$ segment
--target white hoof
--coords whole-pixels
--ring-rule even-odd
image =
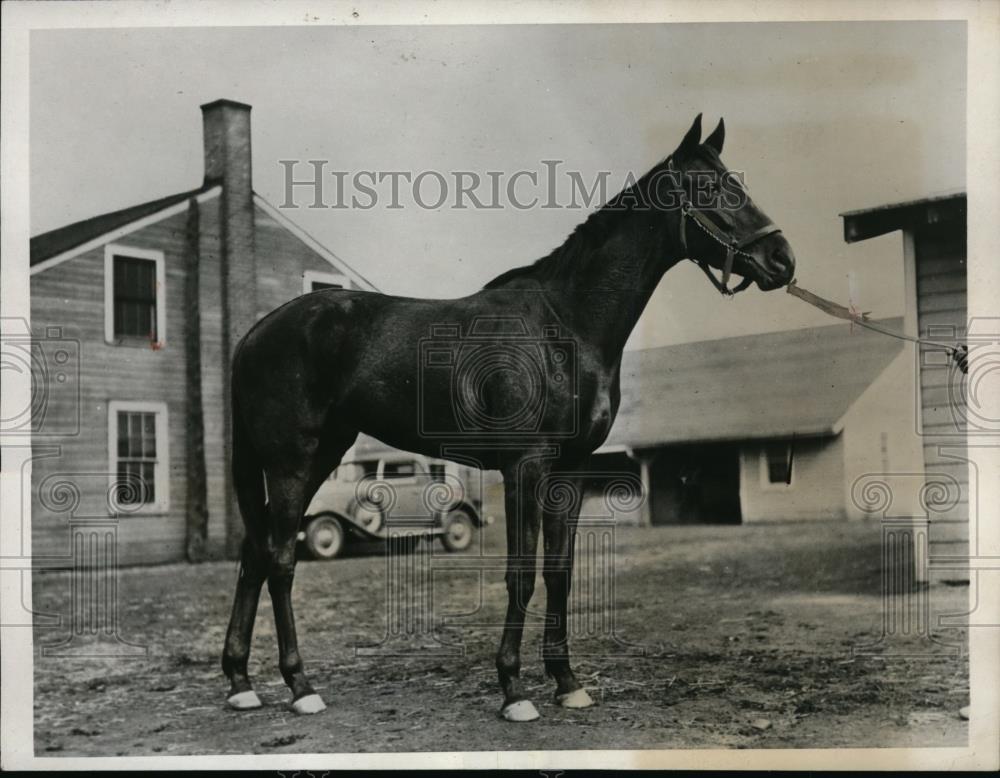
[[[298,714],[306,715],[318,713],[325,710],[326,706],[321,698],[318,694],[311,694],[300,698],[292,703],[293,710]]]
[[[232,695],[227,699],[227,703],[231,708],[241,710],[260,708],[262,704],[255,691],[249,690]]]
[[[562,695],[556,695],[556,701],[561,707],[574,709],[587,708],[593,705],[594,702],[590,695],[582,688]]]
[[[525,722],[535,720],[539,718],[539,713],[531,701],[527,700],[521,700],[506,706],[501,710],[501,715],[505,720],[515,722]]]

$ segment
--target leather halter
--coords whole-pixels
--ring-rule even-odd
[[[770,222],[748,235],[739,239],[724,232],[699,210],[695,210],[685,191],[681,187],[681,215],[679,221],[679,240],[683,254],[698,265],[721,294],[730,297],[749,287],[753,280],[746,275],[735,288],[731,289],[728,286],[736,254],[753,261],[754,256],[744,249],[768,236],[781,232],[780,228]],[[721,282],[714,276],[708,263],[701,259],[694,258],[689,255],[686,236],[686,223],[689,218],[704,232],[715,241],[726,248],[726,257],[722,272]],[[679,172],[672,165],[672,159],[667,159],[668,170]]]

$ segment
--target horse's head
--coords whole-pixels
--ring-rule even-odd
[[[791,247],[780,231],[751,199],[740,176],[728,170],[720,159],[725,133],[724,121],[720,120],[716,129],[702,143],[701,138],[701,117],[700,113],[679,146],[664,164],[674,191],[673,205],[680,210],[676,236],[683,256],[697,262],[721,292],[731,294],[728,285],[730,273],[736,273],[744,278],[732,292],[741,291],[755,281],[761,290],[768,291],[787,285],[794,277],[795,261]],[[721,282],[710,272],[709,267],[722,271]]]

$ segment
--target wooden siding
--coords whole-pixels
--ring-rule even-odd
[[[968,465],[964,458],[966,426],[959,374],[955,371],[946,353],[922,346],[920,355],[921,423],[926,479],[928,483],[937,481],[958,487],[957,500],[948,495],[946,510],[930,514],[930,556],[966,556],[968,552]],[[965,229],[924,228],[915,234],[917,289],[917,320],[921,336],[937,340],[964,339],[967,321],[966,289],[967,285]]]
[[[847,516],[844,500],[844,446],[842,436],[823,438],[807,438],[795,439],[791,485],[765,484],[761,478],[763,441],[752,441],[742,444],[740,456],[740,498],[744,523],[796,520],[841,519]]]
[[[256,246],[258,286],[257,292],[258,314],[262,316],[303,292],[303,275],[308,270],[333,274],[341,272],[287,230],[259,206],[255,206]]]
[[[186,407],[184,354],[187,314],[184,305],[186,212],[134,232],[116,243],[164,252],[167,314],[166,342],[163,348],[106,344],[104,336],[104,245],[97,247],[31,277],[32,329],[37,338],[58,327],[62,337],[80,343],[80,407],[71,391],[52,391],[44,428],[65,433],[80,418],[78,434],[39,434],[34,441],[36,459],[33,467],[32,534],[35,555],[65,557],[69,547],[71,517],[107,520],[117,527],[120,564],[144,564],[183,560],[185,555],[186,462],[185,429]],[[226,543],[225,513],[230,486],[224,455],[225,425],[228,403],[222,392],[229,361],[223,350],[222,293],[219,233],[219,197],[200,204],[200,279],[202,387],[209,520],[207,552],[220,555]],[[112,400],[165,402],[168,408],[170,457],[169,508],[162,513],[111,518],[106,500],[109,472],[107,403]],[[323,258],[255,205],[255,225],[258,316],[301,294],[304,271],[339,272]],[[81,495],[75,510],[55,499],[52,491],[58,481],[69,481]]]
[[[185,215],[181,213],[131,234],[115,243],[165,252],[166,340],[160,349],[139,345],[113,345],[105,343],[104,318],[105,249],[102,245],[31,277],[32,330],[38,338],[50,328],[61,328],[62,337],[78,341],[80,352],[80,429],[77,435],[49,437],[41,433],[32,445],[39,456],[54,446],[54,455],[37,459],[33,468],[32,538],[35,556],[67,554],[71,519],[102,518],[117,525],[120,564],[130,564],[183,559],[185,536],[183,509],[186,499],[184,420],[187,411],[184,384],[183,338],[187,321],[183,307]],[[108,403],[113,400],[165,402],[169,421],[169,507],[164,513],[122,516],[115,523],[106,504],[110,473],[108,442]],[[60,479],[74,485],[81,495],[77,505],[55,503],[49,489]],[[48,409],[53,417],[68,418],[78,411],[66,402]]]

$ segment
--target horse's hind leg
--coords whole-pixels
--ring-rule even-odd
[[[261,703],[253,689],[248,675],[248,664],[253,628],[262,586],[267,574],[267,555],[263,542],[249,534],[243,540],[239,573],[231,617],[226,636],[222,664],[225,675],[230,679],[231,687],[227,701],[230,706],[237,709],[247,709],[260,707]]]
[[[307,479],[302,474],[278,475],[268,472],[268,491],[271,535],[270,539],[267,582],[274,614],[279,651],[279,669],[293,696],[293,709],[299,713],[313,713],[321,711],[325,706],[306,678],[302,661],[298,651],[296,632],[291,600],[292,586],[295,572],[297,532],[304,508]]]
[[[302,714],[317,713],[326,707],[307,679],[298,649],[291,594],[295,570],[297,536],[303,513],[321,483],[339,463],[342,456],[357,435],[356,431],[336,429],[329,431],[307,464],[287,472],[277,473],[267,472],[271,537],[267,580],[274,613],[279,649],[279,669],[293,696],[293,711]]]

